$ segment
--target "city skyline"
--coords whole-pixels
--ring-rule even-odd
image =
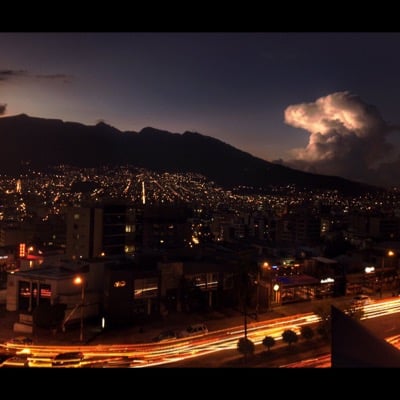
[[[0,45],[5,56],[0,66],[0,115],[7,116],[25,113],[35,117],[53,118],[93,125],[101,120],[123,131],[138,131],[147,126],[179,133],[191,131],[214,137],[268,161],[277,161],[295,168],[325,174],[334,174],[352,179],[375,183],[384,180],[386,184],[397,184],[395,173],[399,159],[398,120],[395,100],[400,58],[394,50],[400,43],[400,34],[396,33],[172,33],[4,33],[0,34]]]

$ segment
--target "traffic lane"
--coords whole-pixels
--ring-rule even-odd
[[[361,321],[362,325],[364,326],[372,332],[378,337],[384,339],[393,335],[400,333],[400,313],[396,313],[394,314],[387,315],[376,318],[367,319]]]

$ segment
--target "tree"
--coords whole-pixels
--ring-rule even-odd
[[[268,350],[269,352],[272,346],[273,347],[276,343],[275,338],[271,336],[267,336],[263,339],[262,343]]]
[[[252,259],[250,254],[245,254],[240,257],[238,265],[237,276],[238,279],[237,284],[238,291],[237,289],[239,303],[242,307],[244,319],[244,338],[247,339],[247,326],[248,308],[250,301],[251,297],[251,292],[254,291],[254,277],[257,271],[257,265]]]
[[[36,307],[33,312],[33,321],[35,325],[36,326],[40,328],[50,329],[52,324],[51,313],[51,306],[52,305],[44,303],[46,304],[41,304]]]
[[[314,333],[313,329],[309,326],[303,325],[301,328],[301,337],[308,341],[312,339],[314,337]]]
[[[293,344],[291,343],[296,343],[298,340],[298,336],[295,331],[288,329],[283,332],[282,337],[283,341],[287,343],[289,347]]]
[[[331,335],[331,304],[327,301],[323,302],[322,302],[314,309],[314,313],[321,319],[317,328],[317,332],[324,338],[329,340]]]
[[[65,315],[66,305],[64,304],[56,304],[52,305],[45,303],[43,303],[38,305],[33,312],[33,317],[34,325],[39,328],[50,329],[54,330],[61,324],[63,320]]]
[[[66,304],[60,303],[56,303],[58,304],[53,304],[51,307],[51,314],[53,328],[58,326],[62,323],[65,317],[65,312],[67,307]]]
[[[240,353],[244,355],[246,361],[248,355],[253,355],[255,350],[255,346],[253,342],[249,339],[245,337],[243,337],[239,339],[237,345],[237,349],[239,352]]]

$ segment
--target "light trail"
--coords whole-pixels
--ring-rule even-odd
[[[178,339],[164,343],[119,344],[111,345],[49,346],[33,345],[28,346],[6,343],[2,345],[6,349],[17,352],[30,352],[29,357],[37,358],[42,357],[51,359],[58,353],[78,351],[82,352],[84,356],[81,366],[86,367],[97,364],[117,364],[120,360],[122,365],[133,367],[146,367],[167,364],[207,355],[225,350],[231,350],[236,349],[238,340],[244,336],[244,326],[238,326],[211,332],[205,335]],[[266,321],[250,322],[247,329],[247,336],[256,345],[260,345],[266,336],[271,336],[277,341],[281,341],[283,331],[289,329],[293,330],[299,335],[302,326],[316,324],[321,319],[315,314],[310,312]],[[364,306],[364,314],[362,319],[374,318],[400,312],[400,299],[380,300],[368,305]],[[305,366],[318,365],[318,367],[328,367],[328,360],[321,356],[313,361],[303,360],[297,364]],[[391,340],[400,343],[400,335]]]

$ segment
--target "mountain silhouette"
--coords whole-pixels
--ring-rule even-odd
[[[65,122],[61,120],[32,117],[25,114],[0,118],[0,143],[3,150],[0,160],[0,173],[14,175],[21,172],[21,162],[29,163],[31,169],[45,170],[54,165],[66,164],[81,167],[96,167],[106,165],[119,165],[127,164],[160,172],[192,172],[199,173],[220,185],[227,188],[245,186],[264,190],[271,186],[282,186],[294,184],[301,188],[335,189],[341,192],[351,193],[372,190],[372,186],[338,177],[307,173],[263,160],[214,138],[193,132],[174,133],[149,127],[144,128],[139,132],[128,131],[123,132],[103,122],[90,126],[74,122]]]

